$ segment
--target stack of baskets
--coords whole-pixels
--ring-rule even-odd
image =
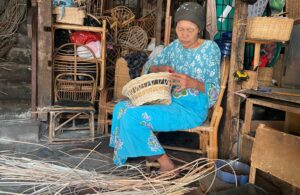
[[[290,38],[294,20],[289,18],[279,17],[252,17],[247,20],[246,38],[249,39],[263,40],[272,41],[288,41]]]
[[[137,106],[145,104],[170,104],[171,102],[171,81],[169,78],[169,74],[171,74],[166,72],[163,72],[159,73],[153,73],[147,74],[132,80],[129,82],[123,87],[122,94],[130,99],[133,105]]]

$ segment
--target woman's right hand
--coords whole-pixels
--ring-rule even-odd
[[[168,66],[158,66],[154,65],[150,67],[150,71],[151,73],[164,72],[170,72],[170,73],[174,72],[174,69],[172,67]]]

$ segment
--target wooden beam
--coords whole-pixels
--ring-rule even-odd
[[[243,62],[244,51],[245,41],[245,35],[246,27],[243,21],[247,18],[248,12],[248,4],[239,0],[235,0],[235,10],[233,24],[232,45],[231,50],[230,67],[230,71],[228,85],[228,91],[227,102],[226,100],[227,105],[224,120],[225,120],[224,129],[220,131],[220,158],[228,158],[231,153],[235,153],[237,151],[232,151],[232,149],[237,142],[239,125],[239,119],[240,101],[239,97],[234,95],[234,92],[240,90],[241,86],[234,80],[233,74],[238,68],[238,64]]]
[[[166,12],[165,21],[165,26],[164,41],[164,45],[168,45],[170,40],[171,24],[170,9],[171,4],[171,0],[167,0]]]
[[[41,108],[46,107],[51,105],[52,99],[52,72],[51,68],[52,52],[52,44],[51,29],[49,32],[48,30],[52,23],[52,1],[49,0],[45,1],[38,1],[38,27],[39,25],[38,32],[38,53],[37,76],[37,106]],[[47,120],[47,114],[43,113],[44,114],[39,114],[39,118],[44,121]]]
[[[161,40],[161,28],[162,24],[161,26],[162,20],[162,10],[163,0],[157,0],[157,16],[156,20],[157,18],[156,23],[156,45],[160,45],[161,43],[160,44]]]
[[[28,12],[27,21],[27,25],[28,37],[31,38],[32,53],[31,58],[32,56],[31,71],[31,109],[32,113],[31,117],[35,119],[36,119],[37,115],[35,112],[36,111],[37,103],[37,59],[38,61],[37,54],[37,39],[38,33],[37,35],[38,23],[38,18],[37,13],[38,9],[37,6],[31,6]]]

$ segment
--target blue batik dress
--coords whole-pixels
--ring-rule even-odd
[[[169,45],[157,56],[146,63],[145,67],[146,73],[152,65],[166,65],[170,66],[178,73],[186,74],[193,78],[205,83],[205,93],[194,89],[188,89],[178,92],[172,91],[172,103],[169,105],[149,105],[135,106],[131,104],[129,100],[119,102],[115,107],[113,113],[110,146],[114,148],[114,155],[113,160],[116,165],[121,165],[125,163],[128,157],[152,156],[164,154],[165,152],[154,133],[155,132],[161,132],[181,130],[193,128],[202,124],[207,118],[209,108],[215,103],[219,92],[220,56],[220,52],[218,46],[212,41],[206,40],[197,48],[187,49],[182,46],[179,40],[175,40]]]

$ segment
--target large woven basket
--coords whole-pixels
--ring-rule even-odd
[[[265,40],[276,41],[288,41],[290,38],[294,20],[289,18],[279,17],[252,17],[247,20],[246,38],[249,39]]]
[[[123,87],[122,94],[127,97],[132,101],[132,104],[137,106],[145,104],[170,104],[171,102],[171,86],[169,77],[169,73],[165,72],[161,72],[163,73],[153,73],[147,74],[132,80],[129,82]]]

